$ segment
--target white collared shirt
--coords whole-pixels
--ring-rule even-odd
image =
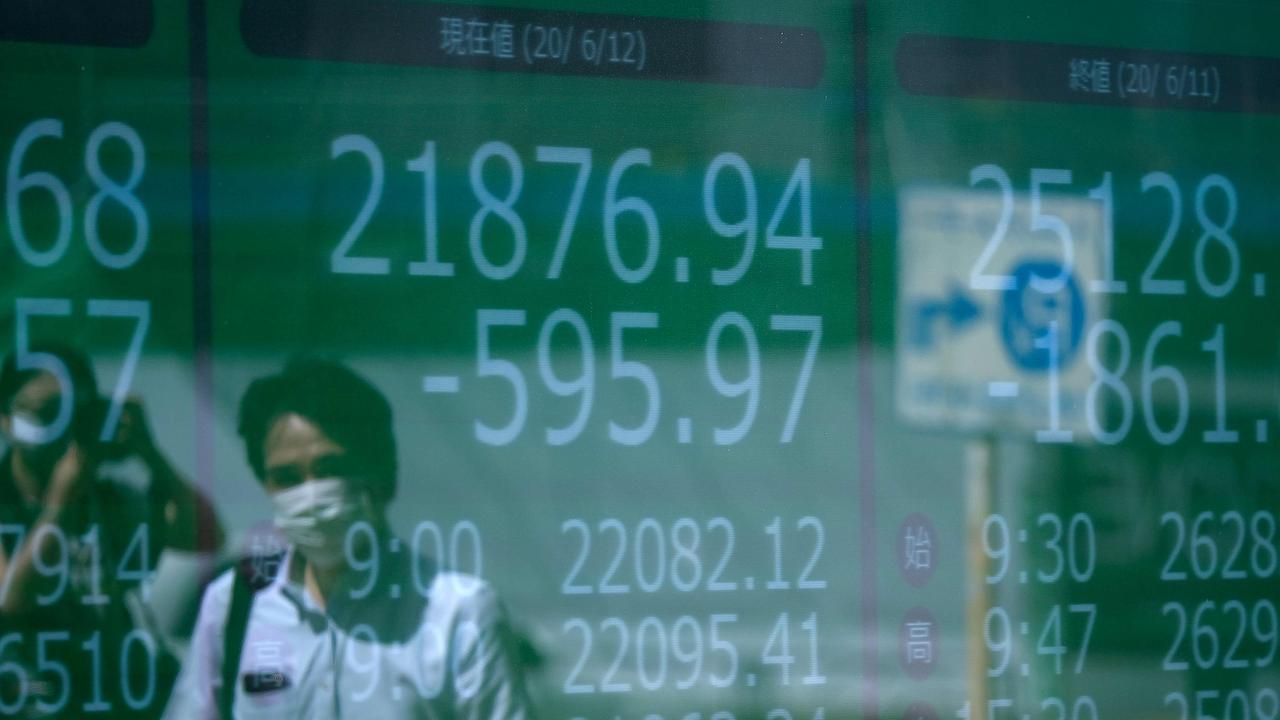
[[[496,593],[487,583],[469,575],[436,570],[422,562],[415,571],[411,559],[388,559],[372,578],[364,572],[330,595],[326,610],[313,601],[299,580],[301,563],[290,549],[273,581],[255,594],[242,652],[233,707],[235,718],[377,719],[414,718],[482,720],[525,720],[531,716]],[[189,654],[164,715],[171,720],[217,719],[225,628],[233,583],[232,571],[226,572],[206,588]]]

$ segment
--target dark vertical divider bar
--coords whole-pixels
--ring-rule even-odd
[[[870,129],[871,111],[869,53],[870,34],[868,0],[853,0],[853,52],[855,237],[857,245],[855,275],[858,333],[857,354],[858,436],[856,445],[858,454],[861,591],[861,634],[863,689],[863,717],[869,720],[879,717],[878,677],[877,553],[875,513],[874,396],[875,383],[874,370],[875,355],[872,304],[871,173]]]
[[[154,0],[0,0],[0,41],[29,42],[123,48],[136,48],[145,45],[151,36],[154,26]]]
[[[192,259],[194,368],[196,399],[195,437],[197,486],[209,497],[213,497],[213,401],[211,243],[208,82],[208,41],[206,14],[206,0],[188,0],[190,103]],[[203,518],[197,530],[202,547],[212,545],[214,530],[207,518]]]

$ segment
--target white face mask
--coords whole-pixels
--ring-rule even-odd
[[[42,424],[36,416],[20,411],[14,411],[11,420],[11,438],[14,443],[32,447],[47,444],[56,439],[48,426]]]
[[[319,567],[334,568],[345,559],[345,539],[350,528],[358,522],[371,518],[367,496],[356,491],[350,482],[341,478],[326,478],[306,481],[294,487],[275,493],[271,497],[275,510],[275,524],[289,541],[312,563]]]

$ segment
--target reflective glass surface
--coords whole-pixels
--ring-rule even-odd
[[[566,720],[940,720],[1274,720],[1280,716],[1280,549],[1278,179],[1280,163],[1280,9],[1269,3],[1113,0],[1033,7],[1011,2],[460,2],[299,0],[0,0],[0,432],[0,717],[547,718]]]

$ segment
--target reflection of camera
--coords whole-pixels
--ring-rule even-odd
[[[119,439],[120,426],[118,421],[114,436],[106,440],[102,440],[102,434],[110,408],[111,403],[108,398],[100,396],[88,401],[77,410],[74,428],[75,437],[81,447],[92,450],[96,456],[106,460],[118,460],[126,458],[130,453],[128,445]]]

